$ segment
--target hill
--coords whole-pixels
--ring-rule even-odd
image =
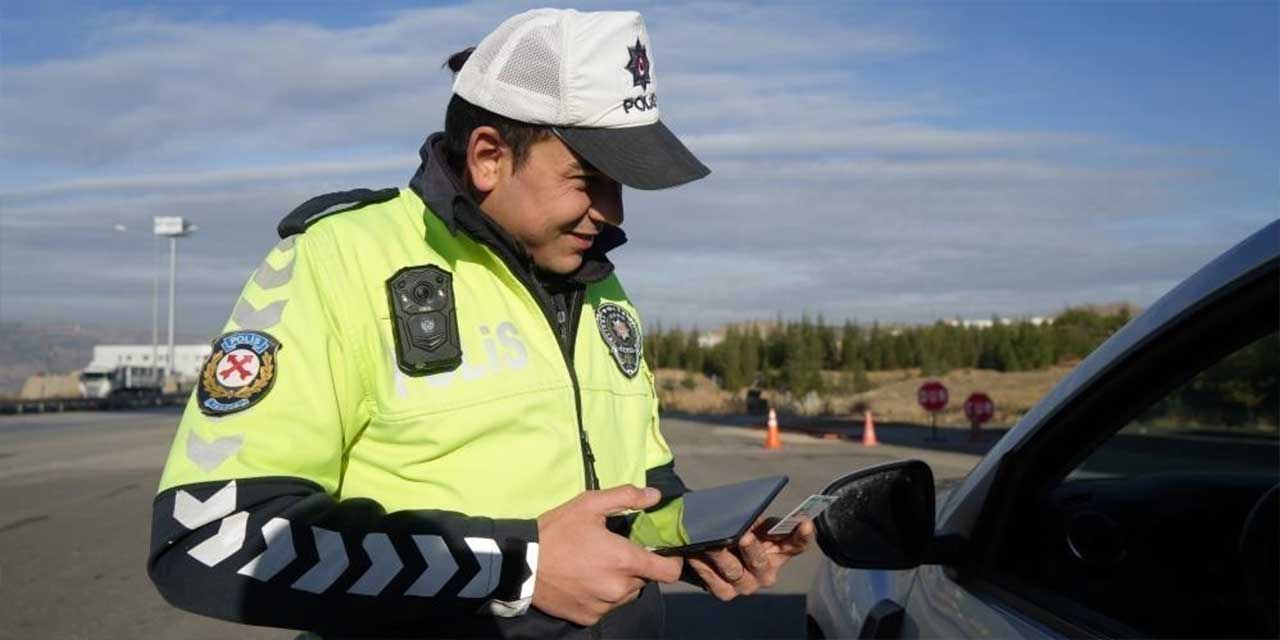
[[[85,367],[91,361],[93,346],[100,344],[149,344],[151,340],[151,329],[123,329],[75,323],[59,323],[36,325],[3,321],[0,325],[0,396],[15,396],[29,376],[40,374],[67,374]],[[178,336],[178,343],[206,342],[207,336]]]

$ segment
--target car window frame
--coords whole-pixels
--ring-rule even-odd
[[[1005,526],[1099,447],[1148,408],[1205,369],[1276,329],[1280,304],[1280,260],[1272,259],[1207,295],[1151,335],[1143,343],[1115,360],[1104,374],[1089,383],[1029,437],[1003,454],[969,540],[964,565],[953,569],[953,577],[966,582],[969,590],[986,595],[1007,608],[1068,636],[1091,635],[1130,637],[1140,634],[1127,625],[1075,601],[1066,596],[1022,581],[1001,567],[1002,554],[1015,527]],[[1243,309],[1270,308],[1270,317],[1263,315],[1245,328],[1235,322]],[[1217,339],[1207,343],[1198,337],[1211,326],[1232,326],[1237,330],[1212,333]],[[1141,400],[1120,404],[1109,401],[1125,387]],[[1189,365],[1181,370],[1167,366],[1174,354]],[[1177,351],[1190,342],[1200,349]]]

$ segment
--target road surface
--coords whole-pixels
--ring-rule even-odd
[[[199,638],[293,639],[296,632],[242,626],[199,617],[169,607],[156,592],[145,575],[151,503],[178,419],[178,409],[28,415],[0,417],[0,639]],[[778,516],[843,472],[902,457],[920,457],[931,463],[941,485],[956,481],[978,460],[970,453],[885,446],[869,449],[848,440],[828,440],[784,432],[782,450],[763,450],[762,431],[684,416],[665,418],[664,430],[676,453],[678,471],[691,487],[707,487],[764,475],[787,474],[792,480],[769,512]],[[773,638],[802,636],[804,596],[818,561],[817,550],[788,565],[779,584],[764,593],[725,604],[682,584],[666,589],[669,638]]]

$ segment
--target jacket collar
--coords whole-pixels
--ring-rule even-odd
[[[602,228],[593,245],[583,256],[583,264],[574,273],[561,277],[538,272],[524,249],[480,208],[464,189],[459,178],[448,166],[444,159],[443,147],[443,133],[437,132],[428,137],[420,149],[421,163],[410,182],[410,187],[427,206],[427,211],[440,219],[452,234],[456,235],[460,230],[474,239],[515,257],[520,265],[543,280],[561,279],[584,284],[590,284],[605,279],[614,272],[614,266],[605,254],[626,242],[626,234],[616,226],[606,225]]]

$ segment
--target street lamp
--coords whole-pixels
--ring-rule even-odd
[[[187,236],[199,228],[195,225],[189,224],[185,219],[179,216],[155,216],[154,221],[154,235],[161,237],[168,237],[170,242],[169,292],[168,309],[168,360],[166,374],[165,387],[169,379],[175,377],[175,297],[176,275],[176,239]]]
[[[158,317],[159,265],[158,244],[153,237],[152,246],[152,296],[151,300],[152,316],[151,356],[149,372],[150,383],[162,388],[163,384],[162,375],[158,358]],[[118,232],[128,232],[128,228],[122,224],[114,224],[113,229]]]

